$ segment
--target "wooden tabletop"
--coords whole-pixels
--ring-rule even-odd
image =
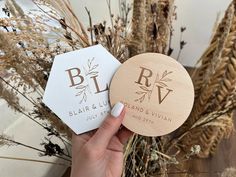
[[[191,176],[196,177],[220,177],[222,173],[226,168],[230,168],[231,167],[236,168],[236,132],[234,131],[232,135],[231,135],[229,139],[225,139],[220,143],[214,156],[211,157],[207,159],[201,159],[197,158],[191,159],[187,161],[182,165],[181,169],[177,170],[177,169],[172,167],[168,176],[171,177],[187,177]],[[234,114],[234,123],[236,126],[236,114]],[[228,176],[231,177],[236,177],[236,175],[232,176]],[[156,176],[160,176],[162,175],[158,175]]]

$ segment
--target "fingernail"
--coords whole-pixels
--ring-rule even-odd
[[[116,118],[119,117],[119,116],[121,113],[124,107],[124,105],[120,102],[119,102],[115,104],[111,111],[111,115]]]

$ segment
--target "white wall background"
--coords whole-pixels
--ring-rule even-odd
[[[175,30],[173,40],[172,46],[175,50],[171,57],[176,58],[178,53],[179,45],[180,31],[180,27],[183,26],[187,27],[187,29],[184,33],[183,38],[187,43],[181,55],[180,61],[183,65],[192,66],[194,65],[208,45],[216,19],[218,13],[222,18],[225,10],[231,1],[232,0],[174,0],[177,7],[177,15],[178,17],[176,21],[174,21],[173,26]],[[107,5],[106,0],[70,0],[72,5],[73,9],[80,20],[85,26],[89,27],[88,16],[84,8],[86,7],[90,10],[92,18],[94,24],[101,22],[105,20],[109,23],[110,22],[108,9]],[[15,0],[25,9],[31,9],[34,7],[31,0]],[[119,13],[118,0],[111,0],[112,4],[112,12],[116,15]],[[4,0],[0,0],[0,5],[3,4]],[[133,0],[127,0],[127,2],[132,3]],[[1,11],[0,14],[1,17]]]
[[[176,0],[177,12],[178,19],[173,24],[175,30],[174,34],[173,43],[173,47],[176,49],[172,55],[172,57],[176,58],[178,53],[179,45],[180,31],[180,27],[183,26],[188,27],[184,34],[183,38],[187,43],[187,44],[182,52],[180,59],[181,63],[188,66],[193,66],[206,48],[208,46],[214,24],[216,20],[218,12],[223,16],[225,10],[231,1],[232,0]],[[86,6],[91,12],[94,24],[103,21],[103,20],[110,21],[109,16],[106,0],[70,0],[73,6],[73,8],[79,18],[83,23],[88,25],[88,17],[86,13],[85,8]],[[118,14],[119,10],[117,0],[112,0],[112,10],[114,14]],[[128,2],[132,2],[132,0],[127,0]]]

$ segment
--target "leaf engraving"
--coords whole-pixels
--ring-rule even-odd
[[[138,98],[133,101],[142,103],[145,99],[146,99],[150,100],[154,89],[156,85],[157,86],[166,87],[167,89],[168,85],[168,82],[171,82],[172,80],[173,79],[169,78],[169,75],[174,72],[170,71],[169,72],[166,70],[161,74],[161,78],[160,76],[157,72],[156,77],[154,83],[153,85],[152,83],[152,89],[149,89],[148,87],[141,85],[143,86],[139,86],[139,88],[140,90],[135,92],[136,95],[138,95]]]
[[[85,66],[83,66],[83,68],[85,75],[85,80],[88,76],[89,78],[95,76],[96,76],[100,73],[96,70],[99,66],[99,64],[94,64],[95,58],[94,56],[92,59],[88,59],[87,61],[87,65]],[[89,94],[92,94],[89,87],[89,84],[85,85],[81,85],[83,84],[76,86],[75,89],[79,90],[76,94],[75,96],[79,96],[81,98],[80,101],[80,105],[82,102],[86,102]]]

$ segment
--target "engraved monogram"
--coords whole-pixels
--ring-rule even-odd
[[[108,84],[101,89],[102,88],[99,84],[97,79],[99,75],[99,71],[97,70],[99,66],[98,64],[94,64],[95,58],[93,57],[92,59],[88,59],[87,64],[87,65],[82,68],[83,70],[81,70],[81,68],[74,67],[76,68],[72,68],[65,70],[69,78],[70,82],[69,88],[70,87],[72,87],[78,90],[77,94],[74,96],[78,96],[82,99],[80,99],[80,103],[88,101],[87,100],[88,95],[94,94],[98,94],[108,90]],[[95,87],[95,90],[91,90],[88,80],[91,79]]]
[[[153,94],[154,89],[157,89],[157,94],[156,98],[157,98],[159,104],[162,104],[164,100],[168,97],[173,90],[168,87],[168,82],[170,82],[173,80],[169,78],[169,75],[173,73],[174,72],[165,70],[162,74],[163,75],[159,75],[159,72],[155,73],[150,69],[144,67],[140,67],[141,70],[138,78],[137,81],[134,82],[139,85],[139,89],[141,90],[134,92],[139,96],[136,100],[135,98],[135,102],[139,102],[141,103],[145,100],[147,99],[149,101],[151,98]],[[152,84],[150,81],[154,76],[156,78]]]

